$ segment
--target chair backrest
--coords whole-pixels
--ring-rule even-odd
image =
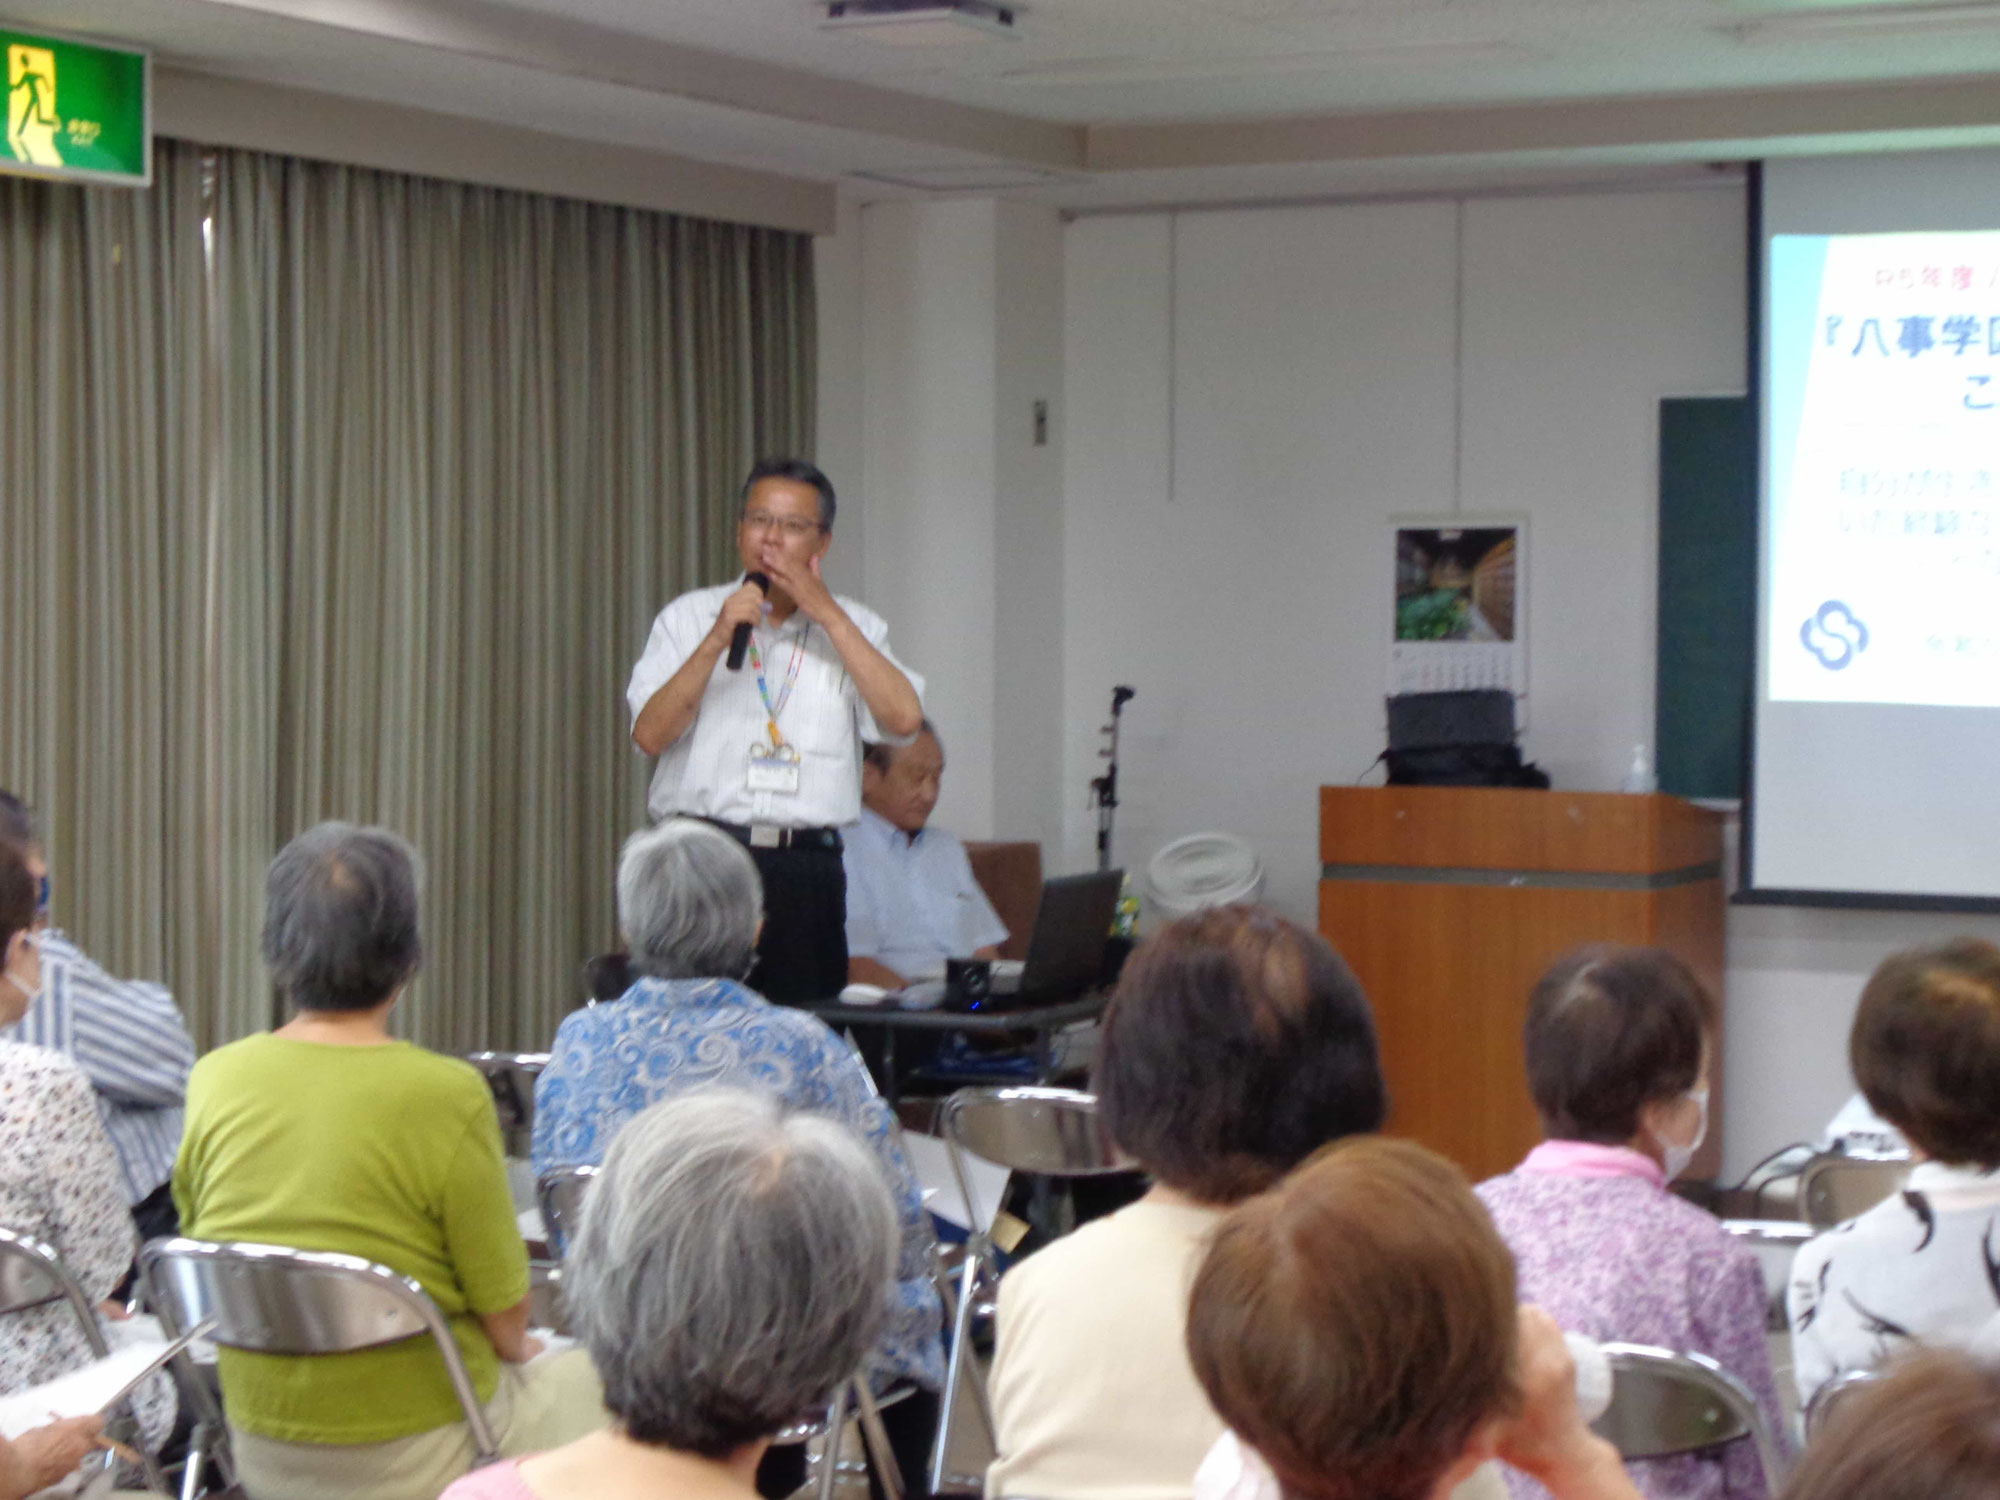
[[[1044,878],[1041,844],[1030,841],[1011,842],[968,842],[965,847],[973,876],[1009,934],[1000,947],[1001,957],[1012,960],[1025,960],[1040,901]]]
[[[218,1243],[178,1238],[148,1242],[140,1251],[140,1272],[150,1304],[173,1337],[207,1319],[215,1320],[210,1339],[222,1346],[255,1352],[300,1357],[346,1353],[426,1335],[432,1337],[466,1415],[481,1464],[497,1456],[497,1443],[448,1322],[418,1282],[383,1265],[354,1256],[251,1243]]]
[[[1786,1328],[1786,1300],[1792,1263],[1799,1248],[1820,1232],[1798,1220],[1724,1219],[1719,1222],[1725,1232],[1748,1247],[1756,1257],[1764,1279],[1767,1296],[1767,1321],[1772,1332]]]
[[[1855,1156],[1825,1152],[1805,1164],[1800,1175],[1799,1199],[1805,1221],[1817,1228],[1831,1228],[1868,1210],[1902,1189],[1915,1165],[1909,1156]]]
[[[991,1219],[976,1202],[961,1153],[970,1153],[1009,1170],[1053,1177],[1086,1177],[1133,1170],[1104,1131],[1095,1095],[1073,1090],[1024,1086],[966,1088],[951,1094],[940,1111],[938,1124],[960,1191],[976,1224]]]
[[[547,1239],[558,1256],[564,1252],[579,1223],[585,1198],[601,1169],[589,1164],[553,1168],[541,1174],[537,1181],[537,1198]]]
[[[102,1358],[108,1351],[103,1332],[89,1299],[54,1247],[35,1237],[0,1228],[0,1313],[10,1313],[65,1300],[79,1321],[93,1354]]]
[[[1762,1413],[1747,1386],[1709,1356],[1625,1343],[1608,1343],[1603,1346],[1614,1378],[1610,1406],[1592,1426],[1627,1459],[1659,1457],[1699,1450],[1749,1438],[1758,1453],[1769,1489],[1775,1493],[1782,1478],[1783,1459]]]
[[[1857,1369],[1847,1371],[1829,1380],[1818,1388],[1807,1403],[1804,1414],[1804,1426],[1808,1439],[1817,1432],[1839,1407],[1865,1387],[1881,1379],[1881,1372],[1874,1369]]]
[[[535,1080],[549,1061],[549,1054],[482,1051],[465,1054],[463,1058],[482,1073],[493,1095],[507,1155],[525,1157],[531,1151]]]

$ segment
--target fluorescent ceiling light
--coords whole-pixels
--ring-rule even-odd
[[[888,45],[908,47],[959,45],[984,38],[1016,36],[1015,24],[1019,6],[986,0],[827,0],[822,28],[851,31],[859,38]]]

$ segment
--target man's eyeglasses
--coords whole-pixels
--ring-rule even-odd
[[[820,523],[796,516],[779,516],[760,511],[744,513],[741,523],[748,528],[767,532],[775,529],[788,538],[800,538],[822,529]]]

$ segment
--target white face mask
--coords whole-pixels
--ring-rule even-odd
[[[9,961],[0,976],[4,979],[29,1002],[33,1001],[39,992],[39,986],[35,989],[30,989],[13,971],[13,962]],[[39,959],[40,942],[38,936],[32,932],[24,931],[18,935],[23,949],[33,951]]]
[[[1708,1127],[1709,1088],[1704,1086],[1690,1091],[1685,1097],[1693,1099],[1698,1107],[1698,1121],[1692,1140],[1685,1144],[1670,1143],[1655,1133],[1654,1140],[1662,1152],[1665,1179],[1670,1182],[1676,1179],[1686,1170],[1692,1159],[1704,1143]]]

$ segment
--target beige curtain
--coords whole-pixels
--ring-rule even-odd
[[[198,1016],[231,980],[222,954],[220,908],[227,881],[205,832],[214,818],[206,710],[217,694],[206,614],[208,551],[214,525],[208,458],[201,157],[193,147],[162,147],[152,190],[82,189],[0,178],[0,550],[7,560],[0,578],[0,782],[39,806],[53,869],[57,920],[128,973],[171,976]]]
[[[160,622],[155,649],[183,656],[203,695],[191,705],[77,654],[50,660],[36,679],[66,678],[81,697],[160,696],[159,714],[183,716],[194,760],[163,779],[194,806],[197,828],[162,823],[152,843],[134,849],[115,803],[73,864],[114,848],[119,873],[73,902],[85,942],[98,945],[100,910],[138,899],[195,944],[191,952],[105,944],[108,958],[169,978],[209,1043],[268,1024],[272,1002],[253,961],[263,863],[282,840],[324,816],[386,823],[411,839],[426,860],[426,969],[403,1011],[407,1033],[435,1047],[542,1047],[577,994],[576,965],[615,939],[611,878],[618,842],[642,820],[645,764],[629,747],[622,688],[651,616],[674,592],[721,577],[732,564],[733,485],[759,454],[810,451],[813,353],[810,243],[805,237],[245,153],[170,153],[183,176],[208,171],[209,287],[185,363],[189,389],[209,392],[191,418],[193,514],[161,520],[189,574],[153,586],[185,614]],[[186,846],[206,847],[207,903],[189,920],[173,885]],[[10,727],[4,770],[46,806],[63,804],[66,784],[16,759]],[[128,775],[124,738],[85,749],[107,778]],[[197,219],[155,228],[159,245],[199,246]],[[137,388],[164,359],[136,361]]]

